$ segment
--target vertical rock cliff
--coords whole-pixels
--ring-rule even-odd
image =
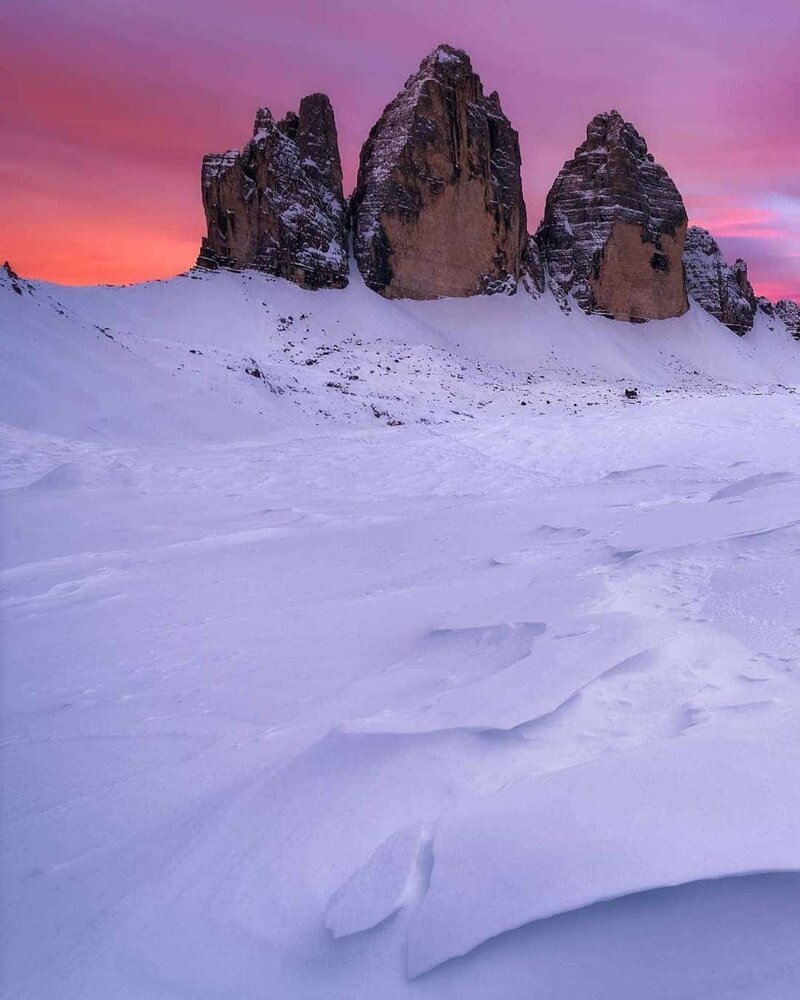
[[[774,312],[782,321],[795,338],[800,340],[800,306],[796,301],[785,299],[781,299],[776,302],[774,308]]]
[[[683,258],[686,272],[687,290],[694,300],[703,308],[739,335],[744,335],[752,328],[757,307],[757,300],[748,279],[746,262],[738,258],[733,265],[727,264],[716,241],[706,230],[699,227],[691,227],[687,231]]]
[[[681,196],[664,168],[657,164],[637,130],[616,111],[597,115],[588,125],[586,140],[563,166],[549,193],[537,238],[552,288],[562,300],[570,293],[584,311],[601,313],[616,319],[638,321],[679,316],[688,309],[682,259],[687,217]]]
[[[498,94],[485,95],[479,77],[474,73],[467,54],[443,44],[426,57],[372,129],[361,153],[357,185],[351,204],[354,226],[355,259],[367,285],[389,298],[429,299],[444,296],[465,296],[516,288],[526,241],[526,216],[521,184],[518,135],[502,111]]]
[[[320,93],[302,99],[299,110],[276,122],[268,108],[257,111],[253,137],[243,149],[204,156],[201,179],[202,193],[208,233],[202,244],[198,265],[208,267],[252,267],[311,288],[346,286],[348,271],[345,206],[342,189],[342,174],[334,115],[329,99]]]

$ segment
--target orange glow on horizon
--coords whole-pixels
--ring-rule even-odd
[[[81,232],[76,232],[70,240],[52,253],[42,253],[36,242],[22,241],[10,264],[21,277],[60,284],[86,286],[108,284],[121,285],[169,278],[184,272],[194,265],[199,247],[199,239],[191,241],[175,238],[161,237],[157,242],[137,231],[123,229],[110,235],[96,228],[88,227]]]
[[[203,0],[104,4],[98,0],[35,4],[27,0],[5,0],[0,45],[4,100],[0,109],[0,182],[5,200],[0,217],[0,256],[26,277],[71,284],[126,283],[169,277],[193,266],[204,228],[198,177],[202,153],[239,146],[247,140],[255,108],[265,104],[280,116],[305,94],[324,89],[335,109],[347,194],[354,185],[359,151],[373,123],[424,53],[443,40],[467,49],[488,91],[498,89],[504,110],[520,134],[529,229],[536,231],[547,189],[585,133],[585,125],[596,111],[616,107],[640,130],[685,197],[691,223],[704,226],[720,241],[725,255],[747,259],[752,283],[761,295],[800,298],[799,221],[800,124],[797,99],[800,77],[793,38],[800,27],[800,6],[787,0],[774,0],[785,28],[753,38],[750,8],[732,5],[724,20],[692,0],[675,0],[658,11],[658,58],[653,57],[653,4],[630,4],[625,16],[626,58],[616,59],[621,21],[587,0],[532,7],[521,0],[508,0],[520,30],[509,31],[507,17],[486,18],[485,0],[461,0],[457,19],[427,0],[404,0],[404,17],[388,20],[371,0],[349,0],[346,24],[333,5],[311,0],[281,6],[234,0],[228,18]]]
[[[169,278],[186,271],[194,265],[200,245],[200,236],[189,238],[159,234],[146,234],[127,220],[120,220],[119,227],[109,232],[106,219],[98,219],[65,234],[57,246],[43,251],[36,231],[15,235],[15,251],[13,255],[0,250],[0,261],[8,259],[11,265],[22,277],[60,284],[86,286],[108,284],[121,285]],[[753,274],[752,265],[750,277],[757,294],[773,300],[799,297],[797,288],[785,282],[760,279]],[[719,238],[739,234],[734,225],[714,227],[705,220],[701,224]],[[748,237],[765,238],[779,234],[775,230],[748,231]],[[0,229],[0,246],[7,246]]]

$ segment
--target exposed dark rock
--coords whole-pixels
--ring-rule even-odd
[[[535,296],[541,295],[546,290],[546,271],[541,249],[535,237],[529,235],[523,257],[522,270],[522,281],[528,291]]]
[[[774,316],[775,310],[775,306],[770,300],[763,296],[757,296],[756,301],[757,309],[763,312],[770,317]]]
[[[782,321],[788,330],[795,338],[800,339],[800,306],[796,301],[785,299],[775,302],[774,312]]]
[[[625,320],[659,319],[682,315],[688,308],[681,257],[688,218],[681,196],[664,168],[657,164],[637,130],[616,111],[597,115],[587,126],[587,138],[561,170],[548,195],[543,219],[537,234],[551,288],[564,303],[571,294],[582,309]]]
[[[6,276],[9,280],[11,289],[18,295],[23,295],[23,290],[22,285],[25,285],[29,293],[32,293],[32,286],[28,283],[19,278],[19,276],[12,268],[9,262],[5,261],[3,265],[3,270]]]
[[[204,156],[201,183],[208,233],[202,244],[198,265],[208,267],[255,268],[311,288],[346,286],[348,273],[345,206],[342,190],[342,175],[333,110],[326,95],[314,94],[302,99],[298,114],[290,113],[276,123],[267,107],[257,111],[253,137],[242,150]]]
[[[520,276],[526,237],[526,217],[521,185],[518,135],[503,113],[497,93],[486,96],[465,52],[442,44],[422,61],[419,71],[408,79],[403,90],[385,109],[362,149],[356,190],[352,199],[355,259],[367,285],[387,297],[425,299],[513,290]]]
[[[740,336],[750,331],[753,325],[757,307],[757,300],[748,279],[746,262],[738,258],[733,265],[727,264],[716,241],[706,230],[699,227],[690,227],[687,232],[683,259],[686,271],[687,291],[698,304]]]

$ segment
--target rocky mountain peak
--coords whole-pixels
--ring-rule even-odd
[[[700,227],[690,227],[687,231],[683,258],[685,267],[688,292],[699,305],[739,335],[745,334],[752,328],[757,307],[757,300],[748,279],[747,264],[740,258],[732,265],[727,264],[716,241],[707,230]]]
[[[421,60],[419,72],[430,70],[436,72],[462,72],[470,75],[473,71],[469,55],[463,50],[442,42]]]
[[[782,321],[788,330],[796,339],[800,340],[800,304],[792,300],[786,299],[781,299],[776,302],[774,308],[774,312]]]
[[[503,111],[497,90],[487,95],[466,51],[442,43],[427,55],[375,123],[363,147],[348,219],[334,114],[328,96],[314,92],[278,120],[267,106],[257,109],[251,138],[243,148],[204,156],[201,183],[208,233],[202,242],[198,266],[260,269],[310,288],[343,287],[348,281],[348,223],[352,225],[354,258],[367,286],[386,297],[422,299],[515,291],[520,283],[534,296],[550,288],[567,312],[573,300],[581,309],[621,320],[641,321],[679,316],[688,309],[687,289],[698,303],[740,335],[750,330],[759,307],[800,334],[797,304],[756,300],[743,259],[728,265],[711,234],[694,226],[687,234],[687,214],[679,191],[636,127],[615,109],[598,113],[587,123],[585,139],[564,164],[549,191],[541,224],[533,237],[527,231],[518,136]]]
[[[254,122],[253,131],[253,137],[257,138],[273,126],[273,118],[271,110],[266,107],[262,107],[257,110]]]
[[[647,159],[653,162],[653,155],[649,154],[647,144],[634,125],[626,121],[616,109],[598,114],[590,122],[587,127],[587,137],[585,143],[576,150],[576,157],[582,151],[592,152],[602,149],[622,148],[639,160]]]
[[[318,183],[324,191],[332,192],[339,201],[341,197],[343,177],[335,121],[332,107],[327,95],[317,93],[306,96],[301,100],[297,117],[296,141],[306,170],[310,178]]]
[[[263,107],[256,112],[252,138],[241,151],[237,149],[204,157],[201,183],[208,233],[203,241],[197,265],[208,267],[252,267],[311,288],[345,286],[348,272],[345,206],[342,189],[342,174],[334,115],[329,99],[320,93],[303,98],[298,113],[290,112],[277,123],[269,108]]]
[[[461,50],[442,44],[423,59],[417,72],[408,78],[402,91],[387,105],[362,149],[357,185],[352,200],[355,257],[366,284],[387,297],[429,298],[471,295],[516,287],[526,240],[526,216],[521,184],[518,136],[503,113],[496,92],[487,97],[467,55]]]
[[[584,141],[562,168],[547,197],[544,216],[537,235],[553,291],[564,301],[571,294],[584,311],[602,313],[616,319],[645,320],[681,315],[688,308],[681,261],[687,217],[681,196],[665,169],[656,163],[639,131],[615,110],[596,115],[588,124]]]

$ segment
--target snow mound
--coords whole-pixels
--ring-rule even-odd
[[[362,932],[376,926],[397,912],[413,890],[413,878],[424,841],[419,826],[393,833],[376,850],[372,857],[345,882],[330,899],[325,912],[325,923],[336,938]]]
[[[384,711],[375,716],[346,723],[344,729],[349,732],[374,733],[429,733],[449,730],[504,731],[531,724],[550,715],[576,697],[589,683],[616,668],[639,651],[643,636],[627,616],[608,615],[579,618],[560,622],[524,656],[505,667],[473,680],[465,678],[419,704],[397,711]]]
[[[530,922],[632,893],[699,880],[758,872],[800,870],[800,788],[795,778],[800,761],[796,748],[777,754],[750,743],[708,736],[702,739],[683,739],[613,755],[527,783],[523,782],[443,816],[436,828],[431,886],[409,931],[408,968],[412,978],[476,947],[484,941]]]
[[[711,496],[710,500],[719,500],[740,497],[745,493],[777,483],[796,480],[797,476],[790,472],[774,472],[772,473],[762,473],[744,478],[717,491]]]
[[[531,417],[621,404],[624,388],[634,384],[645,401],[669,392],[684,393],[787,386],[796,381],[798,345],[779,318],[761,314],[753,332],[740,339],[698,307],[679,319],[634,326],[576,312],[566,317],[550,294],[536,300],[526,294],[420,302],[388,301],[368,290],[355,275],[348,288],[311,292],[259,273],[195,272],[166,281],[126,287],[68,288],[33,282],[18,296],[3,271],[0,280],[0,420],[31,430],[87,440],[165,443],[177,440],[216,442],[306,430],[332,424],[359,427],[459,423],[485,416],[527,415]]]
[[[59,464],[32,484],[29,488],[38,490],[96,488],[127,488],[135,485],[135,479],[129,467],[120,462],[112,462],[101,470],[93,469],[84,461],[72,461]]]
[[[16,292],[0,273],[0,632],[2,636],[0,902],[4,983],[10,996],[90,1000],[121,997],[341,1000],[542,1000],[728,997],[793,1000],[800,992],[798,865],[800,446],[796,340],[763,312],[743,339],[695,308],[678,320],[632,327],[518,295],[417,303],[382,300],[354,278],[346,290],[310,292],[260,274],[197,274],[126,288],[73,289],[20,281]]]

